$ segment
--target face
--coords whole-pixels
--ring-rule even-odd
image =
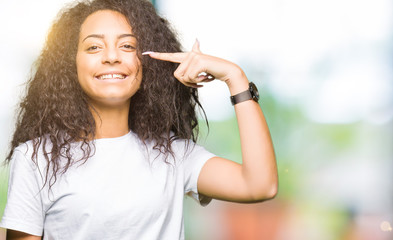
[[[131,96],[137,91],[140,85],[142,77],[142,67],[136,53],[136,49],[137,43],[130,26],[124,15],[114,11],[108,10],[102,10],[94,13],[87,17],[81,27],[79,39],[78,50],[76,60],[78,80],[82,88],[89,98],[90,103],[95,106],[102,105],[106,106],[111,105],[129,104]]]

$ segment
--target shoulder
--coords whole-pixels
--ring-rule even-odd
[[[52,149],[52,145],[48,137],[44,136],[39,138],[38,138],[24,142],[19,145],[14,149],[13,154],[10,161],[11,165],[15,162],[21,163],[24,162],[34,165],[42,164],[42,160],[44,159],[44,150],[45,148],[45,152],[50,153]]]
[[[33,159],[34,151],[33,146],[34,146],[32,141],[28,141],[26,142],[21,144],[17,147],[14,149],[13,153],[9,162],[10,171],[10,175],[12,173],[17,173],[18,175],[22,174],[26,177],[30,176],[29,172],[30,173],[31,173],[36,170],[38,165],[37,163],[38,162]]]
[[[26,158],[28,158],[32,156],[34,152],[34,145],[33,140],[29,140],[29,141],[22,143],[14,149],[13,155],[11,159],[13,160],[18,157],[23,156]]]
[[[183,161],[189,162],[189,161],[193,162],[208,159],[215,156],[215,155],[207,150],[201,145],[195,142],[190,139],[178,139],[173,142],[172,145],[173,152],[174,152],[177,159],[181,159]]]
[[[26,155],[31,154],[33,154],[35,149],[34,149],[36,146],[36,151],[37,153],[42,152],[44,148],[49,150],[50,149],[52,148],[52,144],[48,136],[44,136],[29,140],[17,146],[14,150],[14,152],[18,152],[22,153]]]
[[[171,145],[173,149],[173,151],[182,151],[187,150],[194,147],[197,144],[190,139],[180,139],[180,138],[173,141],[172,141]]]
[[[201,147],[195,142],[190,139],[177,139],[171,142],[171,149],[176,159],[182,159],[187,158],[196,150]]]

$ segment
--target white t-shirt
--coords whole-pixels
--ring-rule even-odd
[[[42,236],[46,239],[84,240],[109,239],[119,240],[124,239],[134,239],[143,240],[156,239],[165,240],[184,239],[183,214],[183,202],[185,194],[191,195],[202,203],[206,204],[212,199],[202,199],[197,190],[197,180],[201,169],[205,162],[214,155],[200,146],[191,144],[186,152],[186,141],[182,140],[175,141],[172,146],[175,153],[175,160],[169,155],[169,164],[164,162],[162,154],[157,157],[157,152],[148,144],[148,151],[135,134],[131,132],[126,135],[117,138],[95,139],[96,152],[86,163],[72,165],[65,174],[57,178],[56,182],[48,192],[48,184],[41,190],[44,180],[46,162],[41,151],[38,155],[38,167],[31,161],[32,145],[30,141],[16,148],[11,163],[8,195],[8,199],[0,227],[21,231],[34,235]],[[72,150],[77,154],[81,152],[79,145],[75,143]]]

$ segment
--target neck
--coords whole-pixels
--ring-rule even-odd
[[[95,139],[103,138],[113,138],[122,136],[127,134],[130,130],[128,124],[129,107],[129,103],[121,106],[94,106],[94,110],[91,110],[96,123],[96,134]]]

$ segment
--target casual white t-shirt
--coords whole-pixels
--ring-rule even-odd
[[[156,239],[165,240],[184,239],[183,214],[183,202],[185,194],[191,195],[196,199],[207,204],[211,199],[203,199],[198,195],[197,186],[197,180],[201,169],[206,161],[215,155],[200,146],[190,143],[188,151],[186,151],[186,141],[180,140],[173,142],[174,160],[169,154],[168,163],[164,163],[163,155],[157,155],[157,151],[152,150],[152,145],[148,144],[146,148],[134,133],[130,132],[126,135],[117,138],[95,139],[95,153],[86,163],[72,165],[65,174],[58,177],[56,182],[48,192],[48,184],[43,187],[46,162],[40,149],[38,156],[38,167],[31,161],[32,145],[30,141],[16,148],[11,163],[8,195],[8,199],[0,227],[21,231],[34,235],[42,236],[46,239],[84,240],[109,239],[119,240],[124,239],[134,239],[143,240]],[[72,149],[77,156],[81,151],[79,145],[75,144]]]

